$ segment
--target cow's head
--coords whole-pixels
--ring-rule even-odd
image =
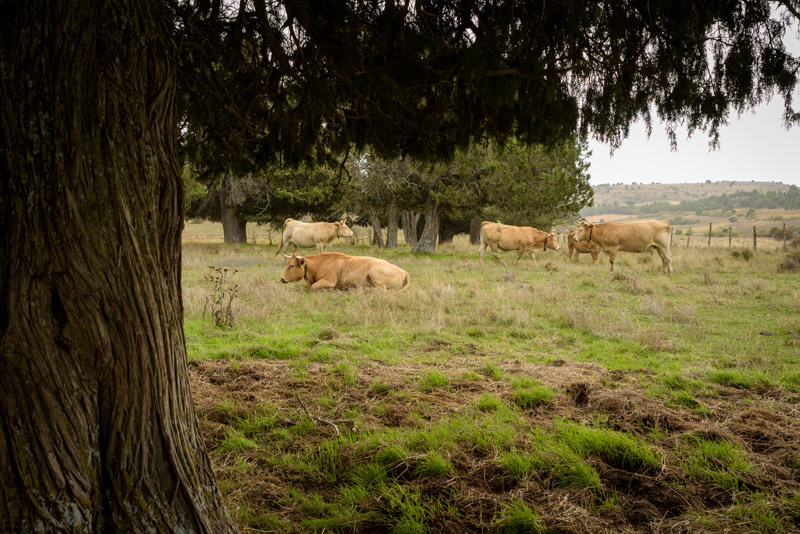
[[[557,234],[554,232],[550,232],[552,233],[547,234],[545,241],[545,249],[560,250],[560,247]]]
[[[348,227],[344,221],[339,221],[334,223],[336,227],[337,231],[337,237],[352,237],[354,234],[352,230]]]
[[[589,241],[591,238],[592,231],[594,227],[594,223],[589,223],[585,221],[582,221],[577,229],[573,239],[577,242],[580,241]]]
[[[287,258],[289,258],[286,264],[284,272],[280,280],[283,283],[297,282],[305,278],[307,267],[307,262],[306,258],[295,253],[291,256],[284,254]]]

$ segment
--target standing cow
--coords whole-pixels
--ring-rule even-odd
[[[586,242],[608,253],[610,265],[610,272],[614,273],[614,265],[618,251],[639,253],[644,252],[652,247],[656,249],[662,260],[664,273],[671,275],[673,271],[670,247],[671,226],[667,220],[653,220],[649,221],[595,223],[581,222],[573,239],[576,242]]]
[[[334,223],[322,222],[316,222],[308,223],[289,218],[283,224],[281,240],[276,255],[282,252],[291,244],[295,252],[298,247],[303,248],[316,247],[319,253],[325,252],[337,237],[350,237],[354,235],[352,230],[342,220]]]
[[[534,250],[541,248],[545,251],[549,248],[560,251],[557,235],[553,232],[549,233],[530,227],[521,227],[492,222],[484,221],[481,226],[480,247],[479,251],[481,264],[483,264],[483,256],[487,246],[491,253],[502,265],[506,265],[498,254],[498,250],[505,251],[518,251],[517,258],[512,265],[516,265],[523,254],[528,253],[536,264]]]
[[[599,249],[590,242],[586,241],[576,241],[574,238],[577,233],[577,229],[574,229],[569,232],[568,239],[569,259],[572,260],[574,255],[574,260],[577,262],[581,253],[588,253],[592,256],[593,263],[596,263],[599,255]]]
[[[312,290],[329,289],[342,289],[362,287],[373,287],[383,289],[405,289],[409,284],[410,276],[407,272],[383,259],[368,257],[351,256],[340,253],[327,253],[305,256],[294,253],[289,258],[280,281],[284,283],[297,282],[304,279],[309,285]]]

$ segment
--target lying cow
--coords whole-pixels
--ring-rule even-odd
[[[354,235],[352,231],[342,220],[334,223],[322,222],[305,223],[288,217],[283,224],[281,240],[276,255],[285,251],[291,243],[294,253],[298,247],[303,248],[316,247],[319,253],[325,252],[337,237],[350,237]]]
[[[491,253],[502,265],[506,265],[498,254],[498,249],[502,251],[519,251],[513,265],[516,265],[520,258],[527,252],[536,264],[534,250],[541,248],[545,251],[549,248],[560,251],[557,235],[553,232],[549,233],[530,227],[521,227],[501,224],[484,220],[481,227],[480,242],[480,260],[483,265],[483,256],[487,246]]]
[[[662,260],[664,273],[672,275],[672,262],[670,250],[671,227],[669,222],[665,220],[652,220],[650,221],[594,223],[581,222],[573,239],[576,243],[581,242],[586,242],[590,245],[594,245],[608,254],[610,265],[610,272],[614,273],[614,265],[618,251],[631,252],[644,252],[654,246]]]
[[[407,272],[383,259],[368,257],[349,256],[341,253],[326,253],[302,257],[294,252],[288,259],[283,275],[279,280],[284,283],[297,282],[304,279],[310,286],[311,290],[328,289],[341,289],[363,287],[374,287],[384,289],[406,289],[411,278]]]
[[[576,241],[574,238],[578,229],[574,229],[569,232],[568,239],[569,259],[573,260],[573,251],[575,261],[577,262],[581,253],[588,253],[592,256],[593,263],[596,263],[599,255],[599,249],[590,242],[584,241]]]

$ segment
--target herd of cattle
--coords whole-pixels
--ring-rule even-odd
[[[284,223],[277,254],[282,252],[288,259],[280,282],[287,283],[305,280],[313,290],[338,288],[371,287],[386,289],[405,289],[411,278],[406,271],[380,258],[353,256],[326,251],[337,237],[353,237],[353,232],[342,220],[334,223],[320,222],[308,223],[289,218]],[[601,250],[608,255],[612,274],[618,251],[639,253],[655,248],[662,260],[664,274],[673,274],[670,249],[671,227],[667,220],[653,220],[630,222],[590,223],[584,221],[568,234],[569,257],[583,253],[590,253],[595,263]],[[497,251],[518,251],[514,266],[526,252],[535,262],[534,250],[560,250],[557,233],[549,233],[530,227],[521,227],[486,221],[482,223],[479,254],[481,263],[486,249],[502,264],[506,266]],[[303,256],[296,253],[298,248],[317,248],[318,255]],[[293,248],[292,256],[285,254],[290,244]]]

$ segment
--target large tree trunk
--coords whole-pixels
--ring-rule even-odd
[[[418,241],[417,224],[420,216],[421,215],[410,210],[404,210],[402,213],[402,227],[405,240],[408,246],[415,247]]]
[[[480,235],[482,223],[481,219],[477,217],[473,217],[470,222],[470,245],[480,245]]]
[[[370,210],[370,221],[373,231],[373,237],[372,244],[382,248],[384,247],[384,243],[379,219],[377,214],[374,210]]]
[[[416,245],[412,250],[416,252],[435,252],[436,243],[440,220],[440,213],[438,204],[432,196],[429,196],[426,207],[425,224],[423,231]]]
[[[398,225],[399,213],[396,205],[393,201],[389,207],[388,212],[386,248],[398,248]]]
[[[165,3],[157,0],[52,3],[32,0],[5,5],[0,22],[0,242],[0,532],[235,532],[226,512],[198,429],[190,390],[184,340],[180,277],[183,192],[177,155],[176,46],[170,36],[174,28]]]
[[[232,177],[227,176],[221,180],[219,196],[220,197],[221,221],[223,226],[224,242],[227,244],[247,243],[246,226],[246,220],[240,217],[239,208],[231,198],[230,192]]]

